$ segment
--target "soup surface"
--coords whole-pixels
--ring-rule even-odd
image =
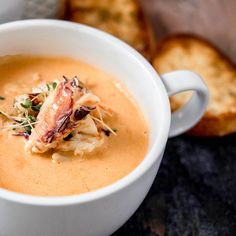
[[[13,136],[12,133],[3,128],[2,118],[0,118],[2,127],[0,131],[0,187],[13,191],[32,195],[47,196],[58,196],[79,194],[91,191],[108,185],[120,179],[131,172],[143,159],[146,153],[148,144],[148,128],[143,116],[138,107],[124,87],[117,82],[113,77],[105,72],[79,61],[68,58],[40,57],[35,56],[18,55],[14,56],[5,56],[0,58],[0,93],[5,99],[0,101],[0,106],[1,110],[8,111],[12,106],[13,100],[17,95],[27,93],[34,87],[43,82],[50,82],[56,79],[61,80],[63,74],[70,78],[76,75],[83,83],[109,107],[114,111],[114,115],[106,119],[106,123],[111,127],[117,130],[116,135],[105,136],[105,141],[103,145],[91,153],[87,153],[81,156],[76,156],[67,153],[67,158],[62,162],[58,163],[52,162],[52,154],[48,152],[41,154],[34,154],[26,152],[24,148],[25,142],[24,137]]]

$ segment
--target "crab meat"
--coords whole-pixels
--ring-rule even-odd
[[[64,152],[73,151],[74,153],[74,155],[82,155],[85,153],[89,153],[93,151],[99,147],[104,143],[104,136],[100,135],[101,136],[94,136],[82,134],[77,133],[73,138],[72,138],[68,141],[62,142],[58,150]]]
[[[70,80],[64,77],[64,81],[59,83],[55,90],[51,92],[43,104],[37,118],[37,123],[31,133],[25,147],[27,151],[37,153],[42,153],[47,151],[52,148],[57,148],[63,141],[63,139],[79,126],[80,121],[86,117],[96,106],[100,99],[98,98],[85,88],[83,84],[75,77]],[[89,93],[91,97],[89,106],[83,105],[83,97]],[[84,99],[86,101],[89,99]],[[82,99],[82,102],[79,100]]]

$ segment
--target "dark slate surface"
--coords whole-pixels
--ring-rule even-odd
[[[183,136],[168,140],[166,151],[160,169],[153,185],[147,197],[136,213],[132,217],[123,227],[116,232],[113,236],[133,235],[138,236],[160,236],[164,235],[169,236],[232,236],[236,235],[236,135],[232,135],[227,137],[211,139],[203,138],[200,139],[187,136]]]

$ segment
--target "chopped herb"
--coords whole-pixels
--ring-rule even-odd
[[[34,122],[36,122],[36,118],[33,116],[32,115],[28,115],[28,117],[29,121]]]
[[[64,141],[69,141],[73,136],[71,132],[69,135],[63,138]]]
[[[5,100],[5,97],[1,96],[0,95],[0,100]]]
[[[117,129],[116,128],[112,128],[113,131],[116,132],[117,132]]]
[[[25,126],[24,128],[26,132],[26,133],[30,135],[31,133],[31,129],[32,129],[30,125],[29,126]]]
[[[26,108],[26,109],[31,107],[32,106],[32,102],[28,97],[27,100],[26,98],[22,104],[21,102],[21,106],[24,108]]]
[[[102,131],[103,131],[105,135],[109,137],[111,133],[111,131],[107,129],[102,129]]]
[[[46,84],[48,91],[50,91],[50,85],[48,83]]]
[[[29,123],[30,122],[26,120],[20,124],[22,125],[22,126],[27,134],[31,134],[31,130],[32,128]]]
[[[40,110],[42,106],[42,104],[37,104],[39,105],[32,106],[32,110],[36,112],[40,111]]]
[[[55,90],[57,86],[57,83],[55,82],[52,83],[53,90]]]

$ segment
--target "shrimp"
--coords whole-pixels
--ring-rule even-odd
[[[53,148],[57,148],[63,140],[66,137],[74,130],[79,126],[79,122],[87,116],[92,110],[96,108],[96,105],[100,102],[99,98],[94,95],[75,77],[69,80],[64,76],[64,81],[60,82],[57,86],[54,91],[51,92],[45,100],[37,117],[37,123],[33,129],[31,134],[25,146],[26,151],[34,153],[43,153]],[[88,94],[92,95],[89,105],[81,103],[83,97]]]

